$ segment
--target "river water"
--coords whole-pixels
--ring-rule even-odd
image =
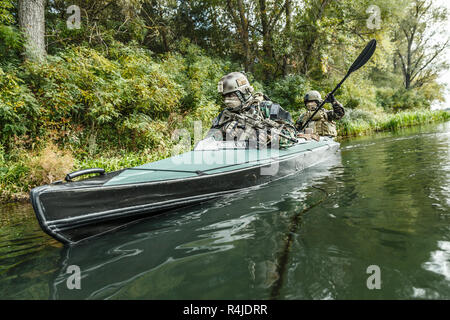
[[[276,181],[258,189],[202,205],[168,213],[75,247],[64,247],[41,231],[30,205],[4,205],[0,207],[0,299],[424,299],[450,299],[450,122],[341,141],[341,152],[327,161],[293,176]],[[81,274],[80,289],[68,289],[67,283],[74,283],[67,272],[70,265],[79,266]],[[379,276],[380,288],[368,289],[375,276]],[[368,266],[377,266],[380,270],[374,274]]]

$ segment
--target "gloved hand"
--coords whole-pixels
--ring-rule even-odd
[[[333,96],[330,92],[330,94],[328,94],[325,100],[325,102],[328,102],[333,104],[336,100],[334,96],[334,94]]]
[[[345,111],[342,105],[339,103],[335,101],[332,106],[333,108],[334,113],[337,120],[338,120],[344,116],[345,115]]]

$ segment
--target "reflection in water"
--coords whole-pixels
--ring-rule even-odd
[[[439,241],[438,246],[439,250],[437,250],[431,253],[431,261],[425,263],[424,266],[425,269],[444,276],[447,281],[450,281],[450,241]]]
[[[176,211],[147,220],[123,230],[74,247],[65,248],[41,232],[29,206],[8,206],[0,208],[0,298],[21,299],[270,299],[276,287],[278,299],[365,299],[450,298],[450,235],[449,231],[450,205],[450,123],[436,125],[344,141],[339,155],[326,162],[298,174],[249,191],[198,206]],[[381,268],[382,290],[367,290],[367,266],[376,264]],[[66,273],[69,265],[78,265],[81,270],[81,290],[69,290],[66,285],[70,275]],[[288,240],[290,245],[285,263],[281,260]],[[291,227],[297,216],[296,228]]]

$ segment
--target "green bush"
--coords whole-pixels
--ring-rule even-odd
[[[417,89],[413,89],[407,90],[403,88],[399,89],[387,88],[383,88],[377,90],[376,96],[377,102],[384,110],[390,112],[394,111],[394,112],[411,109],[429,108],[431,104],[432,100],[426,97],[421,91]]]
[[[12,0],[0,0],[0,24],[10,24],[14,22],[14,18],[12,12],[14,5]]]
[[[180,44],[180,53],[167,55],[172,62],[171,69],[166,71],[175,75],[177,83],[185,88],[185,95],[182,100],[182,109],[185,111],[193,110],[213,102],[220,105],[220,97],[217,91],[217,84],[222,76],[226,73],[234,71],[232,64],[225,60],[210,57],[206,55],[204,51],[184,40]],[[173,68],[173,64],[178,65],[178,68]]]
[[[16,27],[7,25],[0,25],[0,67],[6,68],[10,69],[13,66],[17,66],[20,62],[20,53],[23,47],[23,39],[21,34]]]
[[[36,134],[36,124],[35,120],[40,116],[40,111],[38,102],[23,81],[14,73],[5,73],[0,67],[0,143],[7,144],[13,136],[32,135]]]
[[[49,55],[45,63],[25,62],[15,74],[1,71],[0,88],[0,125],[0,141],[6,143],[16,137],[27,136],[34,137],[38,135],[45,140],[50,139],[71,149],[79,157],[91,156],[96,153],[107,152],[112,149],[141,150],[147,148],[160,148],[160,144],[170,146],[171,133],[180,126],[192,126],[196,117],[204,122],[204,126],[209,128],[212,118],[216,116],[220,109],[221,99],[217,92],[217,82],[225,73],[233,71],[233,66],[227,61],[207,56],[197,47],[188,43],[182,48],[182,53],[172,53],[157,57],[150,51],[140,48],[134,44],[125,45],[115,42],[107,52],[81,46],[69,48],[54,55]],[[173,121],[177,117],[181,118]]]
[[[311,83],[304,78],[303,76],[299,75],[290,75],[275,81],[269,85],[266,89],[268,96],[274,101],[280,104],[284,108],[288,110],[293,111],[301,109],[304,105],[303,100],[304,96],[308,90],[311,90]]]
[[[363,73],[354,73],[345,81],[341,88],[337,91],[336,98],[342,103],[346,109],[360,109],[369,111],[373,113],[377,113],[376,95],[374,87],[371,81],[365,78]],[[333,87],[340,79],[333,80]]]

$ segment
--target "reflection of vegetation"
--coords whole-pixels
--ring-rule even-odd
[[[290,268],[282,294],[293,299],[405,299],[413,297],[415,288],[424,288],[436,297],[447,299],[450,295],[448,282],[442,277],[423,269],[423,263],[429,261],[431,252],[435,251],[438,241],[445,239],[448,232],[448,213],[450,209],[447,190],[449,173],[448,138],[450,123],[429,127],[430,131],[417,128],[410,128],[394,134],[384,133],[374,138],[362,137],[342,144],[342,167],[334,169],[337,174],[322,179],[321,184],[330,194],[330,198],[319,207],[314,209],[308,214],[299,231],[299,239],[291,251]],[[382,291],[368,290],[365,285],[367,279],[366,268],[373,264],[380,266],[382,274]]]
[[[276,274],[278,276],[271,289],[271,299],[278,299],[280,295],[280,291],[283,286],[289,264],[290,251],[291,251],[294,242],[295,234],[297,234],[299,228],[302,220],[302,216],[312,209],[320,204],[327,199],[328,195],[327,191],[319,187],[313,187],[323,192],[322,198],[313,202],[309,204],[313,197],[309,196],[308,198],[308,202],[304,203],[304,209],[293,214],[290,220],[288,228],[286,231],[286,235],[283,240],[285,240],[281,248],[277,262]]]
[[[48,281],[56,269],[59,256],[58,252],[61,245],[40,230],[33,212],[29,205],[23,206],[15,204],[15,205],[3,205],[0,210],[0,285],[2,289],[0,295],[0,299],[47,299],[49,295]]]

